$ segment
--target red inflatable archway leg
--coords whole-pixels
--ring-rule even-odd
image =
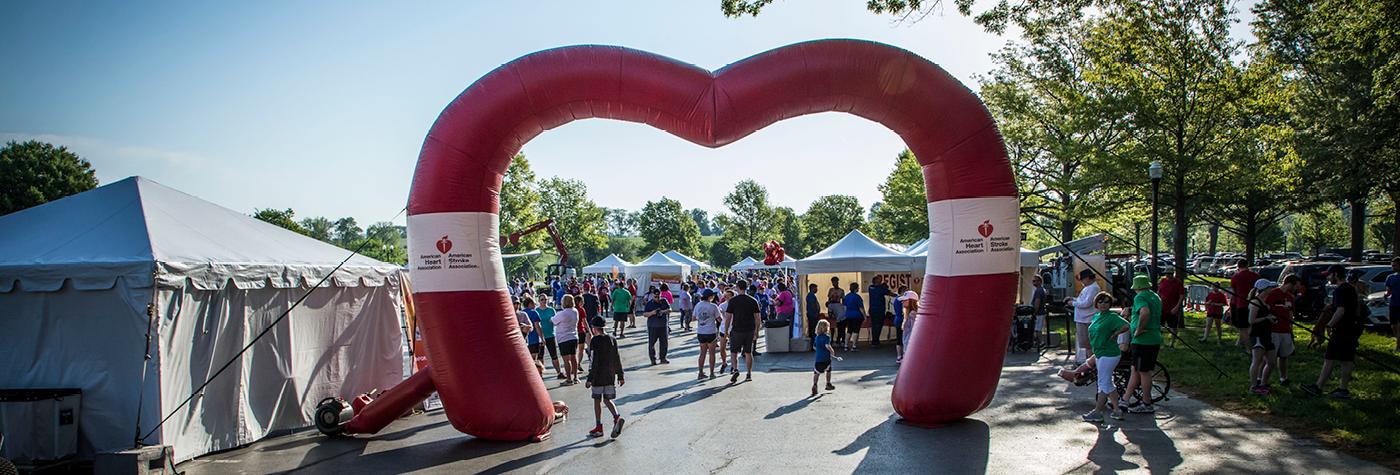
[[[409,202],[409,259],[430,366],[428,374],[455,429],[478,437],[507,440],[538,438],[548,433],[553,414],[548,395],[528,356],[509,303],[497,239],[500,184],[511,157],[540,132],[583,118],[607,118],[648,124],[700,145],[718,148],[779,120],[818,112],[843,111],[881,123],[900,135],[923,165],[931,222],[929,261],[919,322],[893,393],[893,406],[906,420],[930,424],[959,419],[986,406],[996,390],[1014,297],[1019,233],[1014,181],[1004,148],[988,112],[971,92],[934,64],[907,51],[877,43],[849,40],[822,40],[787,46],[751,57],[712,73],[665,57],[620,47],[575,46],[537,52],[503,65],[469,87],[444,110],[428,134],[420,154]]]

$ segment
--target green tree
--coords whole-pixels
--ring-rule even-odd
[[[712,227],[711,222],[706,211],[698,208],[694,208],[688,211],[699,228],[702,236],[709,236],[717,234]]]
[[[879,207],[874,209],[870,226],[875,238],[887,242],[910,243],[929,236],[927,199],[925,193],[922,169],[912,152],[907,149],[897,155],[894,169],[879,187],[882,197]]]
[[[785,254],[794,258],[806,257],[808,251],[805,244],[805,234],[801,220],[792,208],[785,207],[776,207],[774,211],[774,219],[778,226],[778,232]]]
[[[1394,201],[1400,198],[1400,40],[1394,33],[1396,24],[1400,24],[1400,10],[1392,0],[1266,0],[1254,7],[1257,19],[1253,26],[1261,44],[1299,80],[1299,91],[1293,120],[1299,151],[1308,158],[1307,179],[1325,197],[1345,201],[1354,212],[1350,223],[1352,258],[1360,258],[1364,247],[1367,200],[1378,186]],[[1393,251],[1400,255],[1400,234],[1393,234]],[[1400,223],[1400,210],[1396,210],[1392,220]]]
[[[1146,176],[1149,162],[1159,161],[1164,169],[1161,203],[1170,213],[1171,248],[1180,273],[1186,266],[1189,225],[1199,217],[1202,195],[1197,191],[1220,186],[1225,175],[1218,172],[1228,165],[1229,140],[1243,95],[1240,68],[1233,61],[1240,44],[1228,36],[1232,18],[1229,0],[1164,0],[1155,2],[1117,1],[1105,9],[1105,19],[1087,31],[1087,44],[1093,68],[1085,74],[1106,87],[1123,102],[1120,111],[1130,117],[1131,149],[1118,156],[1126,176]]]
[[[352,249],[352,244],[363,237],[363,232],[354,217],[346,217],[336,220],[333,227],[333,243],[343,248]]]
[[[622,259],[633,263],[637,262],[643,257],[641,254],[641,244],[637,238],[628,236],[607,236],[607,254],[615,254]],[[595,258],[590,258],[590,263],[598,260],[606,255]]]
[[[329,243],[333,242],[334,223],[327,218],[326,217],[311,217],[302,219],[299,223],[301,227],[305,230],[305,234],[320,241]]]
[[[554,221],[567,250],[573,256],[570,265],[588,264],[585,260],[595,260],[606,255],[602,251],[607,249],[608,241],[605,233],[604,210],[589,199],[586,185],[578,180],[553,177],[540,183],[540,208],[543,214]]]
[[[767,189],[752,180],[743,180],[736,185],[735,189],[725,196],[724,201],[729,213],[719,215],[714,220],[724,228],[724,238],[729,239],[734,251],[742,255],[759,254],[763,242],[780,238],[774,218],[774,212],[770,204]]]
[[[9,141],[0,151],[0,215],[4,215],[95,188],[98,183],[95,173],[88,161],[61,146],[32,140],[23,142]]]
[[[644,242],[642,253],[649,254],[658,251],[674,250],[691,256],[699,255],[700,243],[700,232],[694,221],[678,201],[663,197],[658,201],[646,203],[641,212],[639,220],[640,233]]]
[[[1347,230],[1339,207],[1332,204],[1327,204],[1307,211],[1296,217],[1288,234],[1289,248],[1305,253],[1312,254],[1319,253],[1329,249],[1341,246],[1345,242]]]
[[[251,216],[255,218],[267,222],[303,235],[307,234],[306,230],[299,225],[294,219],[294,211],[289,208],[284,210],[268,209],[257,209]]]
[[[541,196],[536,176],[524,154],[520,153],[513,157],[512,161],[503,179],[500,194],[500,234],[505,235],[522,230],[543,220],[540,209]],[[507,242],[501,243],[504,250],[508,252],[526,252],[543,248],[548,237],[543,233],[534,233],[521,237],[517,245],[511,245]],[[526,261],[518,258],[507,270],[510,275],[520,272],[520,268]]]
[[[634,236],[637,231],[637,213],[619,208],[604,208],[604,218],[606,222],[607,235],[612,236]]]
[[[743,258],[732,249],[731,243],[722,238],[712,242],[707,251],[710,264],[720,268],[727,268],[735,264]]]
[[[848,195],[825,195],[814,200],[801,218],[807,238],[807,247],[814,253],[826,248],[853,230],[861,228],[864,224],[863,209],[855,197]]]

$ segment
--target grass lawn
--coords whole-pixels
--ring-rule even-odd
[[[1249,392],[1248,370],[1249,362],[1243,351],[1232,345],[1238,333],[1226,323],[1225,341],[1217,346],[1214,335],[1208,343],[1198,343],[1205,321],[1202,314],[1188,314],[1187,327],[1181,337],[1227,374],[1222,377],[1207,362],[1179,342],[1175,348],[1164,347],[1160,357],[1171,373],[1173,389],[1182,388],[1194,397],[1265,422],[1293,433],[1317,438],[1354,455],[1382,463],[1392,468],[1400,467],[1400,376],[1358,357],[1350,386],[1353,399],[1344,401],[1310,395],[1299,388],[1301,384],[1315,382],[1322,364],[1322,350],[1306,348],[1311,338],[1306,329],[1294,328],[1298,352],[1288,360],[1290,382],[1287,387],[1279,386],[1275,375],[1270,396],[1257,396]],[[1393,353],[1394,339],[1387,335],[1368,333],[1361,338],[1361,353],[1390,366],[1400,368],[1400,357]],[[1322,389],[1329,392],[1337,386],[1337,371]]]

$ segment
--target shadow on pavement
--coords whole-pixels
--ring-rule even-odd
[[[939,427],[925,428],[899,423],[897,416],[892,415],[882,423],[869,429],[844,447],[832,452],[837,455],[850,455],[865,450],[865,454],[854,473],[986,473],[990,441],[989,425],[979,420],[965,419]]]

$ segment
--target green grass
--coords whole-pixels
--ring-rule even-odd
[[[1198,343],[1205,321],[1201,314],[1188,314],[1187,328],[1182,333],[1182,338],[1227,374],[1223,377],[1204,360],[1179,342],[1176,348],[1163,348],[1161,359],[1171,372],[1174,389],[1181,388],[1193,396],[1229,410],[1253,417],[1296,434],[1314,437],[1352,454],[1382,463],[1394,468],[1400,467],[1400,376],[1390,372],[1373,363],[1358,358],[1350,386],[1353,400],[1343,401],[1313,396],[1301,390],[1298,386],[1316,381],[1322,364],[1322,350],[1306,348],[1311,337],[1306,328],[1295,328],[1295,340],[1299,351],[1288,360],[1290,383],[1286,388],[1278,386],[1275,378],[1270,395],[1260,397],[1249,392],[1248,371],[1249,361],[1242,350],[1232,345],[1238,334],[1227,324],[1223,344],[1216,345],[1214,334],[1208,343]],[[1400,357],[1393,353],[1394,339],[1386,335],[1367,333],[1361,338],[1361,352],[1392,367],[1400,368]],[[1324,388],[1325,392],[1334,389],[1338,381],[1335,370],[1330,382]]]

